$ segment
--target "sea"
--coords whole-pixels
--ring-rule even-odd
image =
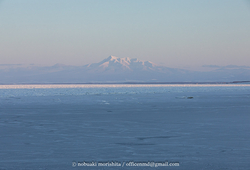
[[[111,170],[115,169],[150,170],[172,169],[177,170],[243,170],[250,169],[250,84],[43,84],[35,85],[0,85],[0,170],[46,170],[95,169]]]

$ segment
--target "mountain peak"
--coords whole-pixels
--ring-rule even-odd
[[[107,59],[112,61],[113,60],[117,60],[119,58],[114,56],[112,56],[112,55],[107,58]]]
[[[127,70],[131,71],[148,70],[157,70],[159,69],[157,65],[149,61],[143,61],[136,58],[130,59],[132,58],[126,57],[122,58],[116,57],[112,55],[98,63],[95,63],[87,65],[87,67],[97,70],[105,71],[109,71],[118,72]]]

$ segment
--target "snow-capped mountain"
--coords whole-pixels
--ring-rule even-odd
[[[192,71],[162,66],[160,66],[149,61],[144,61],[134,58],[135,59],[125,58],[120,58],[113,56],[109,56],[109,57],[99,62],[82,66],[70,66],[59,64],[52,66],[41,67],[33,66],[12,66],[0,65],[0,84],[19,83],[89,83],[122,82],[221,82],[244,81],[250,81],[250,67],[244,66],[230,66],[222,67],[218,66],[212,71],[203,72],[199,71]]]
[[[109,56],[109,57],[105,59],[98,63],[90,64],[87,65],[88,70],[97,71],[97,72],[100,71],[114,72],[133,71],[152,70],[158,69],[156,68],[160,66],[158,66],[155,64],[149,61],[143,61],[136,58],[132,59],[128,58],[129,57],[124,58],[120,58],[113,56]]]

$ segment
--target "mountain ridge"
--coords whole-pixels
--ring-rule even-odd
[[[205,65],[205,67],[213,67],[214,70],[205,72],[185,70],[185,69],[172,68],[158,65],[150,61],[145,61],[134,58],[124,57],[126,58],[119,58],[114,56],[110,56],[97,63],[93,63],[82,66],[69,66],[61,64],[56,64],[52,66],[40,67],[35,66],[21,67],[12,67],[4,66],[2,69],[0,66],[0,83],[71,83],[82,83],[95,82],[99,83],[112,82],[179,82],[222,82],[245,81],[250,81],[250,67],[242,66],[225,66],[223,67],[211,65]]]
[[[109,70],[116,70],[120,68],[122,68],[122,70],[126,70],[133,71],[140,69],[145,69],[143,70],[151,69],[156,66],[158,65],[150,61],[143,61],[136,58],[132,58],[132,59],[128,57],[123,58],[119,58],[114,56],[109,56],[109,57],[105,59],[98,63],[96,63],[85,65],[89,68],[93,68],[98,69],[99,67],[102,71]]]

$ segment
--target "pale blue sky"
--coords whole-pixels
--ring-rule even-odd
[[[180,67],[194,65],[246,65],[250,66],[250,3],[246,0],[5,0],[0,2],[0,64],[31,64],[52,65],[58,63],[74,65],[82,65],[99,61],[111,55],[122,57],[138,58],[142,60],[149,60],[153,62],[171,67]]]

